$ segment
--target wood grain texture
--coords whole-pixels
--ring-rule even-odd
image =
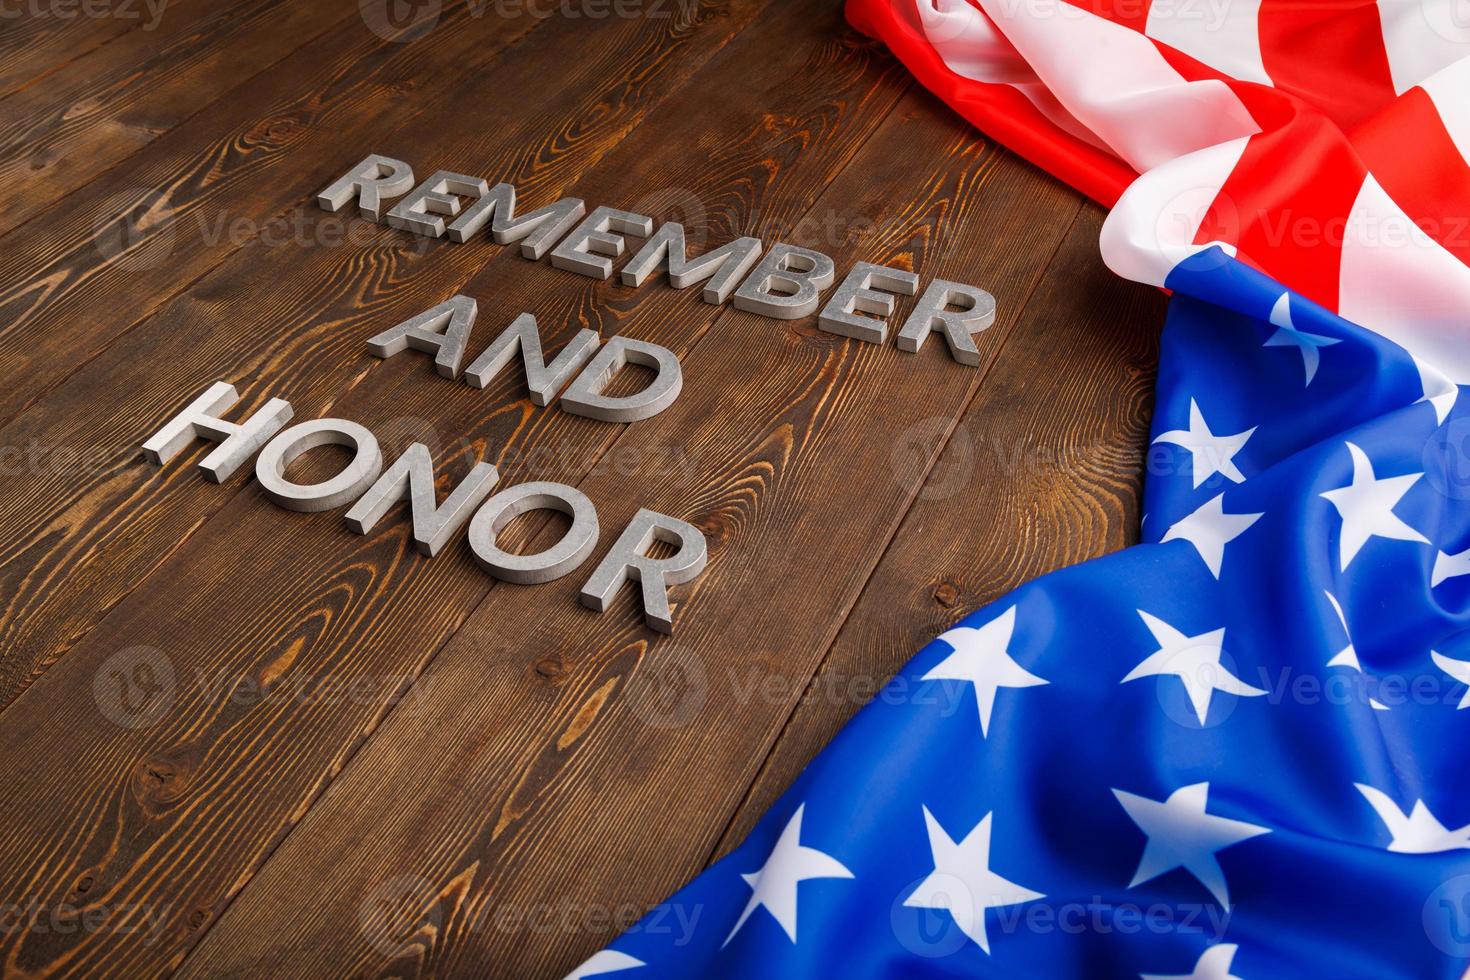
[[[210,108],[130,157],[126,171],[72,193],[5,240],[0,253],[0,422],[6,422],[232,254],[276,240],[294,241],[296,221],[315,193],[369,152],[391,152],[383,143],[405,125],[437,118],[440,132],[452,131],[455,99],[473,99],[484,86],[476,83],[505,47],[543,23],[535,18],[471,17],[466,6],[454,4],[430,36],[411,43],[386,43],[355,17],[258,79],[225,95]]]
[[[163,937],[147,950],[118,936],[25,937],[7,950],[19,962],[130,970],[165,961],[186,946],[339,768],[435,644],[431,631],[451,631],[456,621],[451,599],[470,609],[489,583],[470,563],[426,562],[407,548],[402,531],[345,540],[341,525],[284,515],[252,492],[229,499],[212,538],[189,540],[160,591],[144,590],[118,608],[76,653],[10,707],[0,738],[13,737],[11,759],[48,754],[46,741],[89,725],[103,750],[69,772],[30,777],[38,793],[8,812],[0,862],[6,892],[65,896],[81,874],[96,902],[166,909]],[[567,86],[561,113],[523,121],[524,131],[472,127],[482,153],[498,159],[525,145],[529,165],[552,174],[554,146],[592,161],[702,60],[699,48],[718,49],[755,5],[710,3],[695,22],[615,21],[585,69],[587,84]],[[304,332],[299,348],[266,333],[255,350],[270,375],[310,411],[331,405],[320,378],[334,361],[344,386],[371,366],[402,371],[401,382],[416,398],[384,397],[380,405],[398,417],[410,407],[430,417],[447,403],[444,389],[428,385],[408,360],[379,364],[362,353],[363,338],[382,327],[382,309],[364,289],[361,251],[342,250],[322,262],[351,257],[353,266],[336,274],[347,292],[327,295],[309,267],[296,270],[303,301],[330,302],[340,314]],[[86,703],[112,652],[154,644],[176,663],[177,699],[166,721],[146,730],[121,732]],[[523,69],[543,71],[546,58],[562,63],[587,35],[563,22],[538,33],[538,52],[528,48]],[[436,274],[413,283],[438,295],[456,269],[484,259],[485,251],[448,246],[420,261]],[[348,678],[369,685],[363,697],[296,699],[294,681]],[[201,483],[181,460],[143,492],[158,493],[164,480],[197,488],[200,501],[224,492]],[[43,827],[69,842],[63,864],[34,853],[33,843]],[[455,390],[468,419],[485,412],[487,395],[428,375]],[[282,691],[275,699],[229,697],[240,685]],[[286,269],[266,269],[249,287],[266,291]],[[521,408],[489,413],[489,426],[511,425]],[[529,265],[507,250],[496,257],[544,275],[565,275]],[[225,323],[218,328],[234,341],[257,324]],[[250,555],[245,568],[209,559],[211,554]],[[833,94],[829,86],[810,104],[820,120]],[[848,73],[862,92],[876,89],[871,73]],[[74,800],[61,827],[51,799]],[[384,293],[408,281],[384,267]],[[839,153],[845,141],[834,138],[812,161]],[[219,356],[219,347],[195,340],[198,356]],[[169,804],[156,807],[138,794],[164,794]],[[627,78],[644,79],[644,95],[627,87]],[[426,300],[393,293],[406,307]],[[40,727],[60,709],[67,720]],[[134,846],[112,849],[119,834]],[[207,621],[208,644],[195,639]],[[169,413],[160,405],[151,425]],[[757,58],[745,65],[758,78]],[[514,79],[509,57],[501,67]]]
[[[600,467],[579,481],[614,530],[643,505],[693,521],[710,540],[710,568],[681,591],[676,637],[657,637],[640,624],[628,593],[601,617],[575,605],[579,574],[533,590],[497,586],[424,672],[418,697],[402,703],[188,963],[185,976],[247,973],[282,962],[302,977],[345,963],[349,972],[402,975],[555,976],[569,968],[701,865],[768,745],[918,487],[892,468],[891,437],[938,414],[958,415],[984,373],[961,367],[936,345],[915,356],[736,311],[724,312],[685,359],[686,393],[666,414],[626,429],[606,452],[629,454],[631,473]],[[825,246],[842,264],[858,257],[994,285],[1005,309],[1018,310],[1077,207],[1069,194],[958,128],[926,95],[907,99],[805,215],[846,208],[863,217]],[[325,897],[285,929],[260,930],[262,921],[278,922],[292,881],[329,881]],[[666,711],[646,695],[669,676],[695,677],[696,698]],[[686,451],[682,465],[670,468],[638,462],[671,445]],[[985,358],[994,356],[1014,319],[1014,312],[982,339]]]
[[[495,4],[444,2],[437,27],[413,43],[385,43],[348,2],[173,0],[151,40],[107,20],[0,23],[0,200],[40,202],[0,243],[0,907],[35,910],[26,927],[0,929],[0,976],[558,976],[726,849],[861,700],[812,701],[814,685],[856,674],[878,681],[957,617],[1044,570],[1121,545],[1136,522],[1137,470],[1161,299],[1111,279],[1096,256],[1097,214],[1070,192],[987,143],[926,94],[879,47],[848,30],[832,0],[657,0],[626,16],[506,16]],[[488,242],[436,243],[314,208],[312,194],[370,151],[517,184],[523,208],[569,195],[685,223],[695,252],[746,234],[869,261],[986,286],[1000,298],[1000,322],[981,337],[982,369],[956,366],[937,336],[916,356],[709,304],[657,277],[637,289],[585,279]],[[244,471],[220,487],[198,477],[199,445],[162,469],[143,464],[138,445],[199,390],[220,378],[241,389],[237,418],[276,395],[292,400],[298,420],[333,414],[367,424],[391,459],[414,440],[432,447],[442,496],[481,457],[499,464],[502,487],[537,478],[578,484],[600,509],[601,546],[578,572],[544,587],[497,585],[471,561],[462,536],[435,560],[416,554],[401,511],[357,537],[333,514],[295,515],[270,505]],[[684,360],[685,393],[658,418],[622,427],[530,405],[518,369],[479,390],[439,377],[423,354],[370,358],[364,338],[459,291],[481,303],[472,355],[521,310],[534,311],[551,354],[582,327],[664,343]],[[676,636],[644,628],[628,588],[602,616],[577,605],[575,592],[634,511],[643,505],[694,521],[709,537],[710,569],[676,593]],[[515,548],[549,544],[565,523],[529,514],[501,535]],[[323,452],[293,466],[295,475],[326,474],[342,457]]]
[[[156,28],[168,11],[182,11],[192,4],[194,0],[169,0],[160,7],[157,1],[151,11],[142,0],[93,0],[87,6],[89,13],[82,13],[79,4],[45,3],[40,0],[5,0],[0,5],[0,97],[37,83],[60,71],[73,62],[115,39],[135,31],[146,33]]]
[[[214,116],[207,125],[226,124],[227,137],[182,127],[138,158],[160,152],[161,190],[124,192],[160,207],[157,229],[133,248],[110,256],[83,232],[70,250],[8,293],[22,311],[13,331],[67,329],[73,336],[48,356],[18,338],[45,366],[22,379],[26,358],[16,357],[12,392],[71,370],[72,379],[0,430],[13,478],[0,506],[0,706],[7,705],[173,550],[223,497],[178,466],[158,485],[137,454],[142,441],[187,400],[187,393],[223,376],[241,382],[289,367],[279,392],[299,400],[302,411],[324,404],[349,375],[309,381],[320,335],[301,331],[331,329],[333,304],[371,322],[415,267],[443,264],[410,239],[356,220],[325,216],[308,197],[375,147],[410,152],[454,124],[473,77],[461,73],[487,67],[534,23],[496,20],[483,29],[471,21],[443,23],[430,40],[391,46],[374,37],[325,64],[314,52],[294,81],[302,90],[245,111],[230,121]],[[66,227],[9,236],[20,255],[48,252],[53,240],[75,238]],[[543,69],[532,54],[498,71],[530,85]],[[129,303],[166,302],[149,290],[163,284],[184,296],[150,318]],[[437,112],[390,108],[408,90],[442,101]],[[478,100],[487,113],[512,111],[520,96],[507,88],[498,99]],[[366,117],[360,100],[388,100],[389,108]],[[584,162],[589,140],[575,143],[569,167]],[[203,155],[187,142],[202,135],[216,140]],[[377,131],[373,119],[402,124],[398,131]],[[270,182],[289,170],[292,183],[283,189]],[[173,279],[204,270],[192,287]],[[252,232],[237,238],[228,231],[237,221]],[[73,217],[68,201],[47,212]],[[546,126],[526,121],[528,140]],[[93,363],[87,343],[107,352]],[[207,510],[183,510],[196,498]],[[609,115],[596,99],[588,111]],[[467,144],[477,134],[459,130]]]
[[[1052,264],[992,372],[946,444],[902,526],[867,585],[713,857],[728,853],[853,713],[918,650],[965,615],[1041,575],[1126,547],[1137,540],[1143,457],[1151,417],[1158,334],[1165,302],[1163,294],[1117,278],[1096,255],[1102,212],[1089,204]]]
[[[131,31],[0,102],[0,235],[15,228],[231,91],[277,63],[333,25],[358,14],[356,0],[315,0],[311,4],[272,0],[230,3],[219,0],[195,0],[176,10],[166,11],[152,30]]]

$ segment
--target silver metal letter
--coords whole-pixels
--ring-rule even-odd
[[[526,375],[531,401],[538,406],[546,406],[569,378],[591,358],[600,345],[598,333],[585,327],[567,344],[549,366],[545,364],[536,321],[533,315],[526,313],[520,315],[466,370],[466,381],[474,387],[483,388],[520,352]]]
[[[319,193],[317,200],[319,207],[330,212],[338,212],[356,197],[362,214],[374,221],[382,220],[383,199],[397,197],[409,191],[414,185],[413,169],[405,162],[373,153],[341,178]]]
[[[956,361],[971,366],[978,366],[980,362],[979,351],[971,336],[990,327],[996,318],[996,299],[987,291],[962,284],[935,279],[926,290],[900,331],[896,347],[907,352],[917,352],[932,331],[944,332],[951,353]],[[949,310],[951,305],[962,307],[958,310]]]
[[[599,536],[599,526],[595,508],[585,494],[572,487],[552,482],[530,482],[504,491],[489,500],[476,514],[471,524],[468,537],[475,561],[499,579],[518,584],[537,584],[556,580],[577,568],[593,550]],[[538,509],[556,510],[571,517],[571,526],[559,542],[547,550],[531,555],[516,555],[500,549],[496,543],[496,535],[517,516]]]
[[[357,423],[342,419],[324,418],[295,425],[276,436],[262,451],[256,460],[256,477],[268,498],[283,508],[306,512],[324,511],[348,502],[359,496],[375,481],[382,469],[382,456],[376,439],[369,430]],[[311,449],[326,445],[342,445],[354,449],[354,459],[336,476],[316,484],[298,484],[286,478],[285,471],[292,461]]]
[[[477,315],[477,302],[469,296],[457,295],[449,300],[417,315],[379,334],[368,341],[369,352],[380,358],[388,358],[409,348],[434,354],[437,373],[450,378],[457,377],[469,336]]]
[[[449,236],[452,241],[463,243],[480,231],[495,218],[498,226],[513,219],[515,192],[513,185],[506,183],[499,183],[483,194],[473,203],[448,227]]]
[[[477,462],[461,483],[455,487],[442,505],[436,504],[433,461],[428,446],[414,442],[401,457],[378,478],[345,515],[346,524],[359,534],[365,534],[399,501],[408,498],[415,546],[423,554],[433,557],[471,516],[474,510],[492,491],[498,479],[498,470],[494,465],[483,461]]]
[[[490,222],[493,240],[502,245],[521,240],[521,253],[528,259],[539,260],[549,251],[555,242],[585,214],[585,205],[580,199],[566,198],[520,217],[515,216],[516,193],[513,184],[499,183],[463,212],[448,228],[450,240],[465,242]]]
[[[721,304],[727,301],[741,280],[758,261],[762,246],[761,240],[751,237],[743,237],[693,259],[686,259],[685,231],[681,223],[667,221],[624,267],[620,274],[623,284],[638,287],[666,261],[671,285],[681,289],[706,279],[710,280],[702,292],[703,301],[713,304]]]
[[[461,196],[480,198],[488,192],[488,183],[483,179],[445,171],[438,171],[393,207],[387,214],[387,225],[428,237],[438,238],[443,236],[445,229],[444,216],[452,218],[459,214],[462,207]]]
[[[613,260],[623,253],[626,244],[621,234],[630,234],[647,237],[652,229],[652,219],[646,216],[606,207],[598,207],[552,251],[550,261],[554,267],[605,280],[612,274]]]
[[[581,416],[612,422],[631,422],[649,418],[661,412],[675,401],[682,388],[682,373],[679,360],[673,352],[661,346],[616,335],[609,341],[563,394],[561,403],[564,410]],[[621,396],[609,396],[602,393],[615,373],[629,362],[653,368],[657,373],[651,383],[640,392]]]
[[[215,383],[145,442],[142,448],[146,458],[156,465],[164,465],[195,439],[204,438],[221,444],[201,461],[200,468],[211,481],[221,483],[290,420],[293,410],[287,401],[275,397],[241,424],[219,419],[218,414],[234,405],[239,399],[236,389],[230,384],[220,381]]]
[[[641,508],[583,588],[580,595],[581,603],[600,612],[605,611],[615,595],[630,578],[641,583],[645,618],[653,629],[666,634],[672,634],[672,617],[667,595],[668,586],[690,581],[702,572],[707,562],[707,545],[703,534],[690,523]],[[645,556],[654,539],[679,546],[675,554],[662,560]]]
[[[896,301],[892,294],[913,295],[917,292],[918,276],[911,272],[860,262],[854,266],[820,315],[818,324],[822,330],[872,343],[883,343],[886,337],[886,322],[859,315],[865,313],[888,317],[894,312]]]
[[[734,294],[734,308],[779,319],[797,319],[816,312],[820,302],[820,291],[832,285],[835,278],[835,266],[831,258],[819,252],[777,243]]]

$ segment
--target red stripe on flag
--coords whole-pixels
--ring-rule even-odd
[[[1470,266],[1470,167],[1451,138],[1429,94],[1419,87],[1408,89],[1393,105],[1355,131],[1352,138],[1363,160],[1389,196],[1426,233],[1462,261]],[[1384,229],[1383,234],[1391,234],[1394,229]]]
[[[1346,131],[1396,98],[1377,5],[1373,0],[1263,0],[1258,22],[1263,65],[1277,88],[1298,96],[1323,111]]]
[[[1196,243],[1221,240],[1237,244],[1239,258],[1330,309],[1337,309],[1341,250],[1348,217],[1368,171],[1336,126],[1299,100],[1274,89],[1248,83],[1230,83],[1264,130],[1252,139],[1198,232]]]

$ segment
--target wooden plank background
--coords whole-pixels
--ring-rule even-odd
[[[587,0],[534,17],[523,6],[443,2],[434,28],[411,40],[380,37],[356,0],[173,0],[155,18],[140,0],[29,5],[0,20],[0,810],[0,972],[7,976],[559,976],[736,843],[806,762],[911,653],[964,614],[1044,571],[1121,547],[1133,538],[1162,297],[1109,275],[1096,256],[1100,211],[967,128],[842,20],[836,0],[650,0],[617,8]],[[575,603],[583,573],[538,588],[495,584],[457,543],[432,561],[415,553],[400,515],[360,538],[331,514],[291,514],[267,503],[246,471],[217,487],[197,475],[202,444],[160,470],[143,462],[139,445],[207,382],[233,381],[247,413],[272,396],[290,399],[299,419],[337,414],[373,428],[390,457],[415,440],[433,448],[443,491],[481,457],[499,464],[503,485],[548,478],[580,486],[598,506],[606,546],[642,505],[694,522],[709,538],[709,570],[675,592],[677,633],[665,638],[642,626],[629,591],[603,616]],[[746,234],[821,249],[845,267],[861,259],[984,286],[1000,300],[976,370],[956,365],[937,338],[916,356],[701,302],[696,291],[595,282],[492,244],[433,242],[315,209],[312,194],[370,151],[514,183],[528,207],[568,194],[681,222],[709,246]],[[478,348],[517,312],[535,312],[552,351],[583,327],[655,341],[678,352],[687,378],[682,398],[656,419],[621,427],[530,405],[518,373],[478,390],[437,377],[426,357],[370,358],[364,339],[459,290],[480,300]],[[520,545],[555,538],[562,525],[526,517],[507,532]]]

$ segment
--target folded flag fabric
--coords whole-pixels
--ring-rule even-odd
[[[1169,288],[1140,545],[1042,578],[974,613],[928,644],[804,772],[741,845],[573,973],[572,977],[957,977],[1334,978],[1463,977],[1470,959],[1470,492],[1470,265],[1470,11],[1461,0],[1087,0],[848,0],[852,24],[885,42],[923,82],[978,127],[1112,208],[1101,239],[1103,257],[1118,274]]]

